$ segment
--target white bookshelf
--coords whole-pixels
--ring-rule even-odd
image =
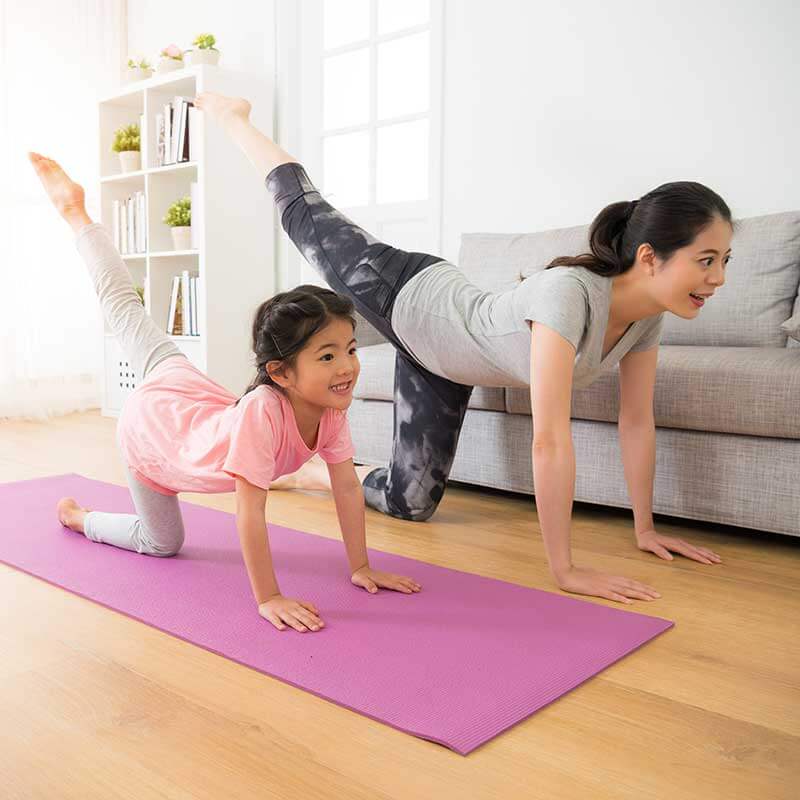
[[[261,130],[272,133],[272,89],[263,76],[207,65],[198,65],[122,86],[118,91],[101,98],[98,105],[100,154],[100,221],[112,232],[113,203],[139,190],[145,193],[147,251],[122,256],[137,286],[144,286],[146,310],[166,334],[172,278],[186,269],[199,275],[197,294],[199,336],[170,336],[197,367],[235,394],[241,394],[254,376],[250,338],[252,317],[257,306],[275,292],[274,247],[274,208],[264,186],[264,176],[257,175],[249,161],[214,122],[198,111],[194,118],[196,129],[190,130],[195,161],[156,167],[155,119],[176,95],[191,97],[205,91],[248,98],[252,104],[251,120]],[[141,378],[132,373],[126,356],[104,323],[104,359],[105,389],[101,413],[106,416],[118,416],[124,402]],[[198,183],[192,218],[197,249],[174,251],[169,228],[162,220],[170,204],[189,193],[192,181]],[[146,121],[141,132],[142,170],[122,174],[119,158],[111,149],[116,128],[140,121],[141,113]]]

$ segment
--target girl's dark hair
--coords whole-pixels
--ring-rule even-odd
[[[242,396],[264,383],[283,392],[281,387],[273,381],[266,368],[268,361],[281,360],[285,366],[294,366],[297,356],[312,336],[325,327],[333,318],[348,320],[355,330],[354,304],[348,297],[338,294],[329,289],[313,285],[301,285],[293,289],[277,294],[260,305],[255,313],[252,325],[252,349],[255,355],[256,377]]]
[[[621,274],[629,270],[634,264],[638,247],[643,243],[649,243],[658,257],[667,261],[675,251],[691,244],[699,233],[713,222],[715,214],[734,227],[729,207],[717,193],[700,183],[688,181],[664,183],[644,195],[639,200],[615,202],[602,209],[591,224],[589,231],[589,245],[591,252],[575,256],[563,256],[553,259],[544,269],[560,266],[582,266],[598,274],[609,277]]]

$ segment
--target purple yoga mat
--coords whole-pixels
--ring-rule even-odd
[[[272,524],[268,525],[276,574],[283,595],[314,602],[327,626],[318,632],[279,631],[258,615],[240,550],[234,515],[181,501],[186,533],[183,549],[172,558],[151,557],[94,542],[59,525],[54,508],[61,496],[71,496],[90,509],[132,513],[134,509],[128,489],[73,474],[0,484],[0,500],[5,518],[0,535],[0,561],[223,656],[408,733],[446,746],[464,755],[572,689],[673,625],[672,621],[437,566],[370,549],[370,566],[416,578],[423,590],[411,595],[381,589],[375,596],[350,583],[343,543]],[[331,532],[338,531],[337,519],[330,517]]]

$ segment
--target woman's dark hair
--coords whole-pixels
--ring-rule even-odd
[[[305,346],[311,337],[336,318],[349,321],[355,330],[354,304],[348,297],[338,294],[329,289],[313,285],[301,285],[293,289],[277,294],[260,305],[255,313],[252,325],[252,349],[255,355],[256,378],[245,391],[243,396],[262,384],[269,385],[283,392],[281,387],[273,381],[266,368],[269,361],[280,360],[286,366],[294,366],[298,354]]]
[[[589,234],[590,253],[555,258],[544,269],[560,266],[582,266],[598,274],[609,277],[621,274],[629,270],[634,264],[638,247],[643,243],[649,243],[660,260],[667,260],[678,250],[691,244],[699,233],[712,223],[715,214],[734,227],[729,207],[717,193],[700,183],[688,181],[664,183],[644,195],[639,200],[615,202],[603,208],[590,225]]]

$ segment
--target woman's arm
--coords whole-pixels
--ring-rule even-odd
[[[251,109],[250,103],[242,98],[233,98],[205,91],[194,98],[194,105],[213,118],[226,132],[239,147],[263,178],[276,167],[285,163],[299,163],[295,159],[259,130],[251,123],[249,117]]]
[[[659,596],[653,587],[619,576],[610,575],[572,564],[570,548],[570,526],[575,484],[575,458],[571,435],[571,402],[575,347],[556,331],[540,323],[533,322],[531,326],[531,386],[532,420],[534,428],[532,451],[536,504],[551,573],[561,589],[576,593],[597,596],[628,603],[631,597],[648,600]]]
[[[533,432],[532,457],[536,503],[551,574],[560,584],[560,576],[572,567],[570,547],[570,526],[575,483],[575,458],[571,435],[571,399],[575,349],[566,339],[547,326],[534,322],[531,326],[531,397]]]

